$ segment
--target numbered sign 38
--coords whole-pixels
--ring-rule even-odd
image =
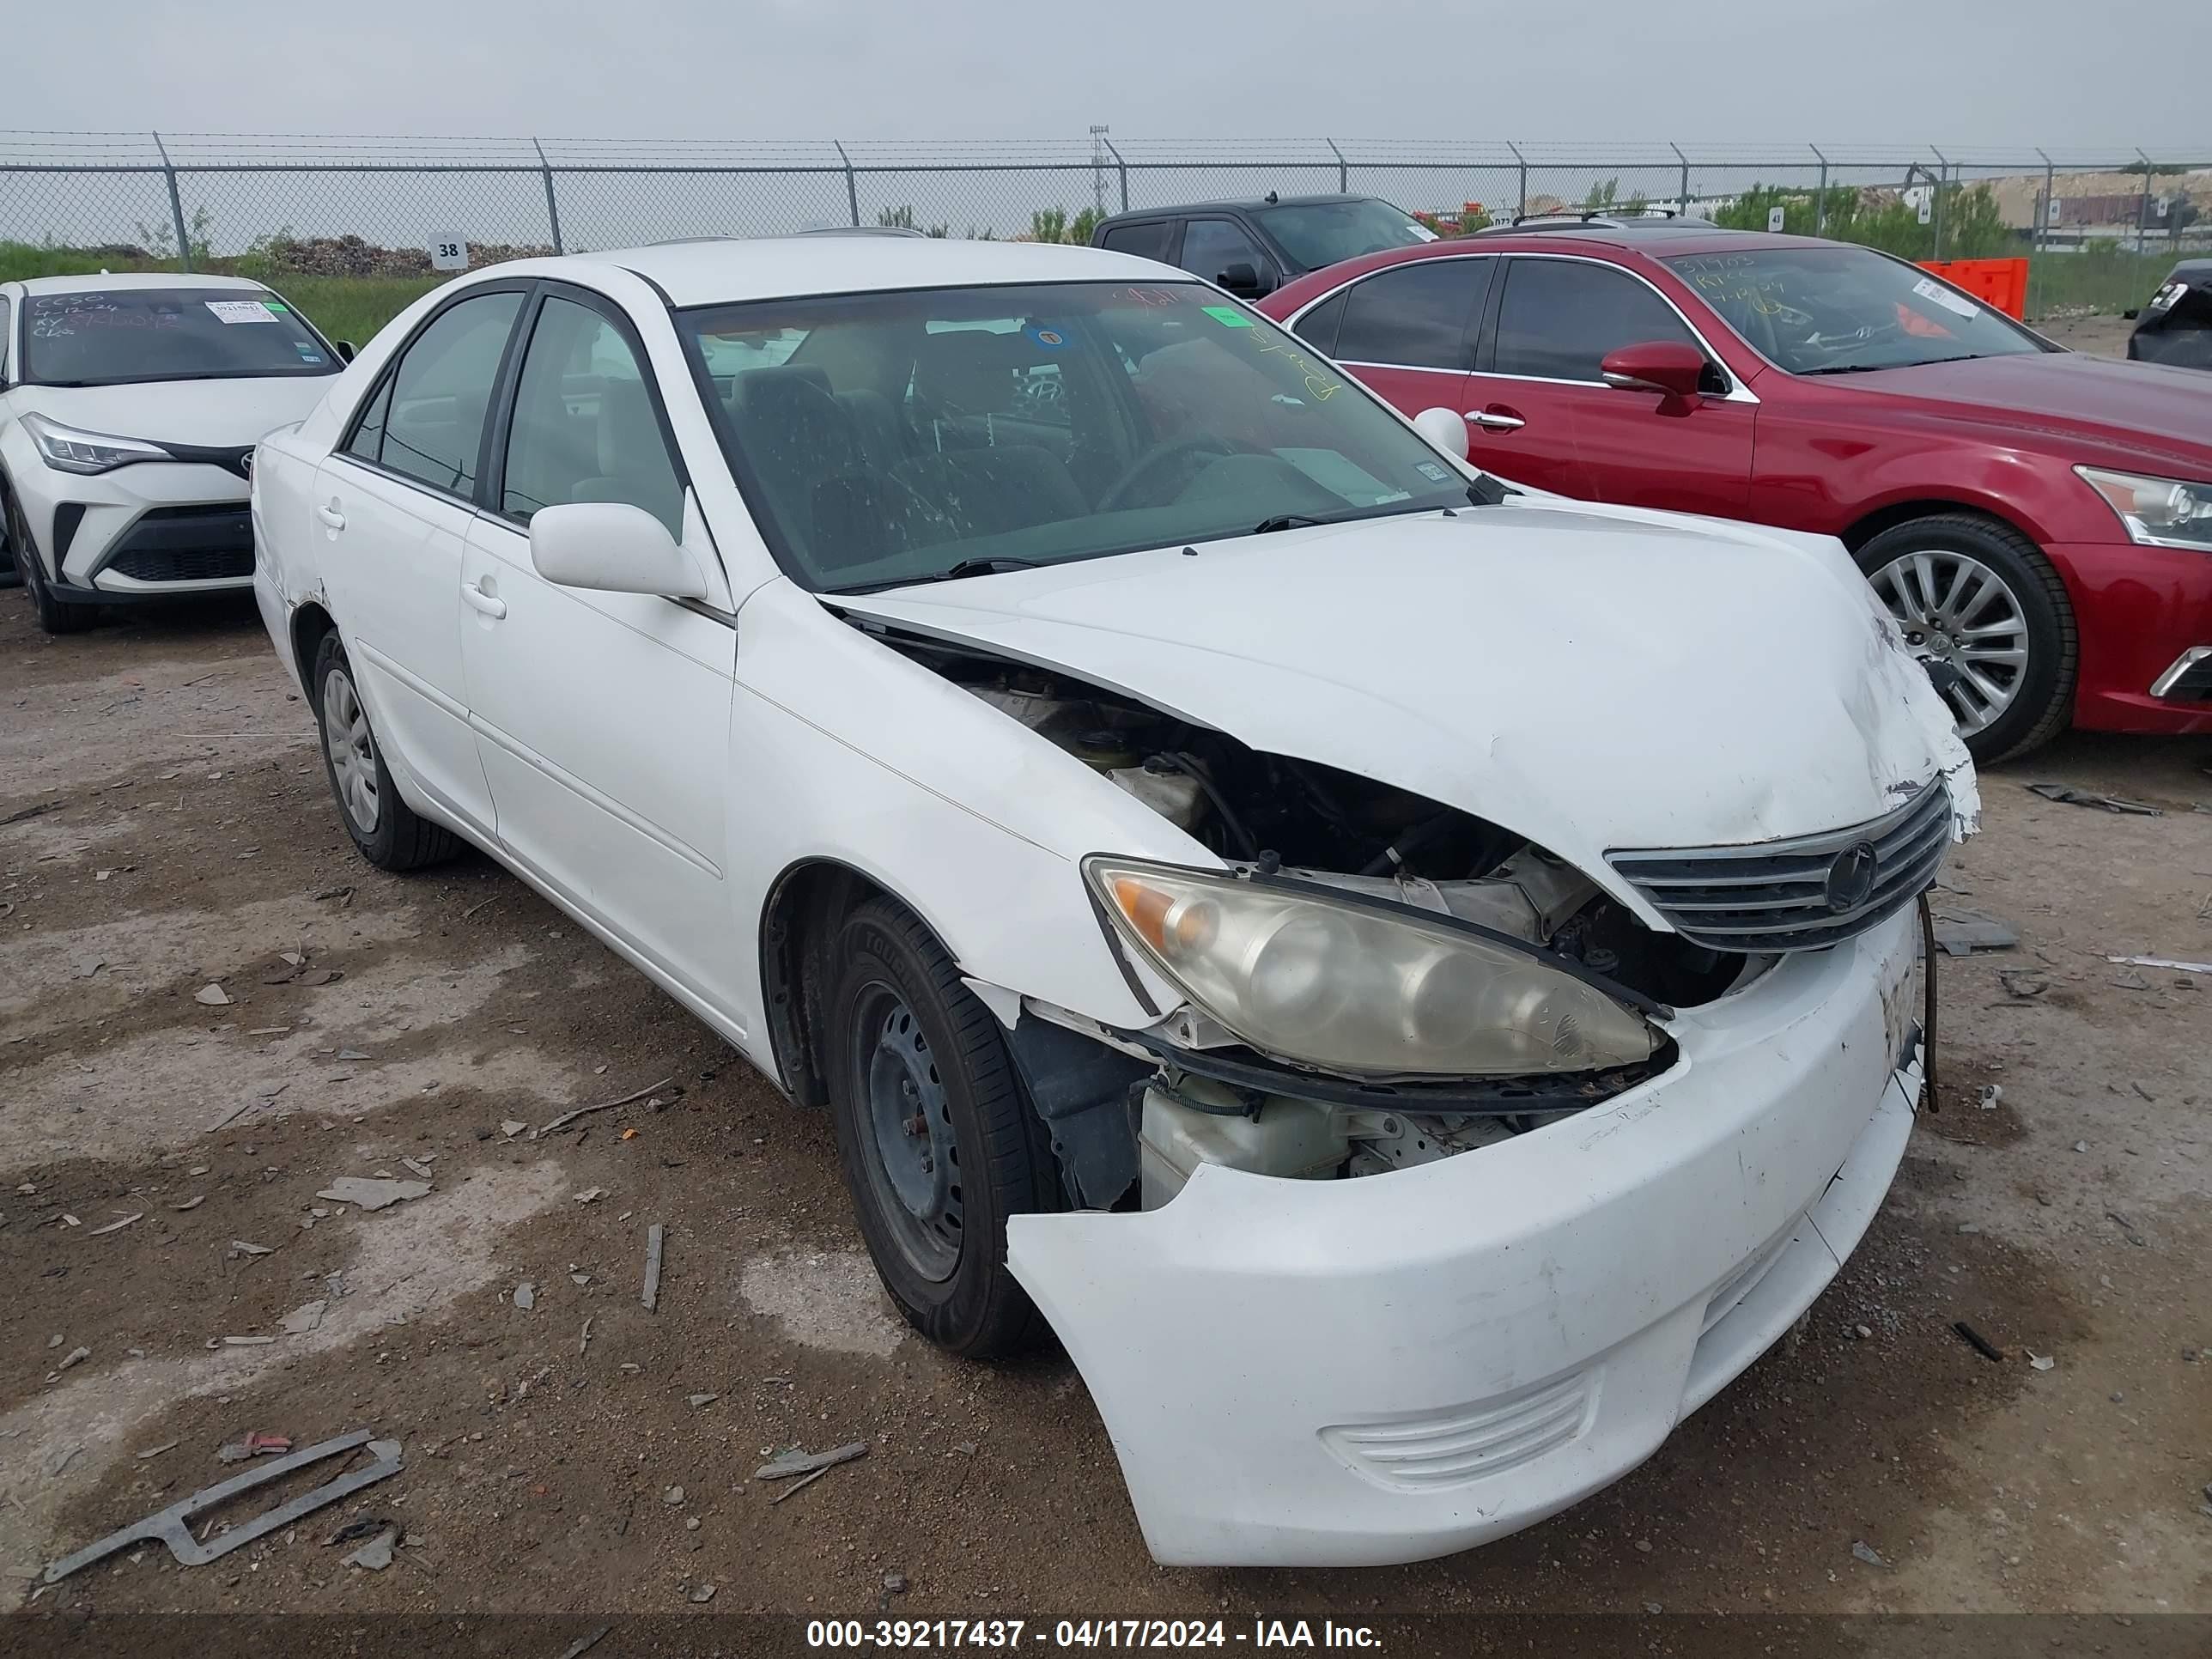
[[[442,234],[432,236],[428,245],[432,269],[441,271],[459,271],[467,270],[469,264],[468,245],[459,234]]]

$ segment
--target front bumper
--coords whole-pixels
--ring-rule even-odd
[[[253,556],[246,479],[207,463],[143,463],[88,477],[62,472],[35,463],[27,466],[11,452],[11,476],[34,542],[52,576],[48,583],[58,597],[82,603],[110,604],[245,589],[252,584]]]
[[[1588,1112],[1500,1146],[1376,1177],[1298,1183],[1202,1165],[1173,1202],[1152,1212],[1015,1217],[1008,1224],[1008,1261],[1075,1358],[1109,1431],[1152,1554],[1176,1565],[1372,1565],[1419,1559],[1468,1547],[1538,1522],[1620,1478],[1650,1455],[1678,1421],[1748,1365],[1808,1308],[1863,1234],[1900,1163],[1922,1079],[1912,1023],[1917,915],[1910,908],[1847,945],[1791,957],[1744,990],[1671,1023],[1681,1058],[1666,1074]]]
[[[2080,654],[2074,723],[2092,729],[2175,735],[2212,732],[2212,697],[2154,694],[2153,687],[2192,647],[2212,645],[2212,553],[2121,544],[2056,544],[2046,550],[2065,581],[2076,611]]]

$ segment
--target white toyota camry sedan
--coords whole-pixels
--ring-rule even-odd
[[[1180,271],[1103,251],[913,239],[799,238],[668,246],[502,265],[439,289],[387,326],[302,424],[265,442],[253,482],[258,593],[270,635],[318,714],[337,809],[366,859],[398,871],[474,842],[545,893],[736,1046],[795,1102],[830,1111],[859,1225],[893,1302],[933,1341],[979,1357],[1055,1334],[1097,1401],[1154,1554],[1170,1563],[1383,1563],[1447,1553],[1529,1524],[1625,1474],[1800,1316],[1863,1234],[1899,1164],[1922,1081],[1917,898],[1978,812],[1973,772],[1942,703],[1840,546],[1827,539],[1517,493],[1467,467],[1457,416],[1408,423],[1269,321]]]

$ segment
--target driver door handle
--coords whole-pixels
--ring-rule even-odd
[[[333,500],[329,505],[318,505],[315,509],[317,516],[323,524],[332,531],[341,531],[345,527],[346,519],[337,507],[337,501]]]
[[[1507,431],[1517,429],[1525,426],[1526,421],[1518,416],[1485,410],[1465,410],[1465,418],[1469,422],[1487,430]]]
[[[476,583],[463,583],[462,591],[465,600],[473,608],[491,619],[497,620],[504,618],[508,610],[504,600],[485,592]]]

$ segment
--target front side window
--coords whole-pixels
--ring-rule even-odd
[[[1255,276],[1265,282],[1273,271],[1272,262],[1243,226],[1227,219],[1206,218],[1191,220],[1186,226],[1180,264],[1182,269],[1225,287],[1231,266],[1248,266]]]
[[[1494,259],[1450,258],[1413,261],[1353,284],[1346,295],[1346,308],[1332,354],[1343,361],[1378,365],[1464,370],[1471,366],[1468,353],[1471,325],[1486,293]]]
[[[1620,270],[1585,261],[1518,258],[1510,264],[1496,326],[1494,373],[1570,381],[1602,382],[1601,360],[1620,347],[1652,342],[1681,343],[1696,348],[1696,341],[1676,312],[1647,284]]]
[[[349,451],[393,471],[462,496],[473,493],[485,421],[507,341],[523,296],[515,291],[501,291],[465,299],[440,313],[411,343],[361,423]],[[373,454],[361,448],[374,417],[381,417],[382,434]]]
[[[858,589],[1255,534],[1310,520],[1328,521],[1469,505],[1468,480],[1303,341],[1196,283],[1083,283],[895,292],[743,303],[678,313],[726,453],[769,540],[795,579],[817,590]],[[748,339],[803,336],[785,363],[738,373],[726,391],[708,368]]]
[[[332,349],[284,301],[264,289],[179,287],[34,294],[24,300],[21,380],[64,387],[276,376],[307,377],[335,374],[341,367]]]
[[[1435,240],[1437,234],[1400,210],[1377,198],[1347,201],[1294,204],[1258,210],[1256,216],[1267,232],[1303,270],[1310,270],[1368,253]]]
[[[639,507],[660,520],[674,538],[683,533],[683,489],[668,452],[642,369],[623,333],[598,310],[556,296],[544,301],[524,355],[508,439],[501,498],[501,512],[526,524],[538,507],[576,502],[617,502]]]
[[[9,358],[10,331],[10,301],[3,296],[0,296],[0,383],[7,380]]]
[[[1996,311],[1960,293],[1911,264],[1869,250],[1833,245],[1670,257],[1662,262],[1762,356],[1792,374],[1843,374],[1986,356],[2029,354],[2043,349],[2032,336]]]

